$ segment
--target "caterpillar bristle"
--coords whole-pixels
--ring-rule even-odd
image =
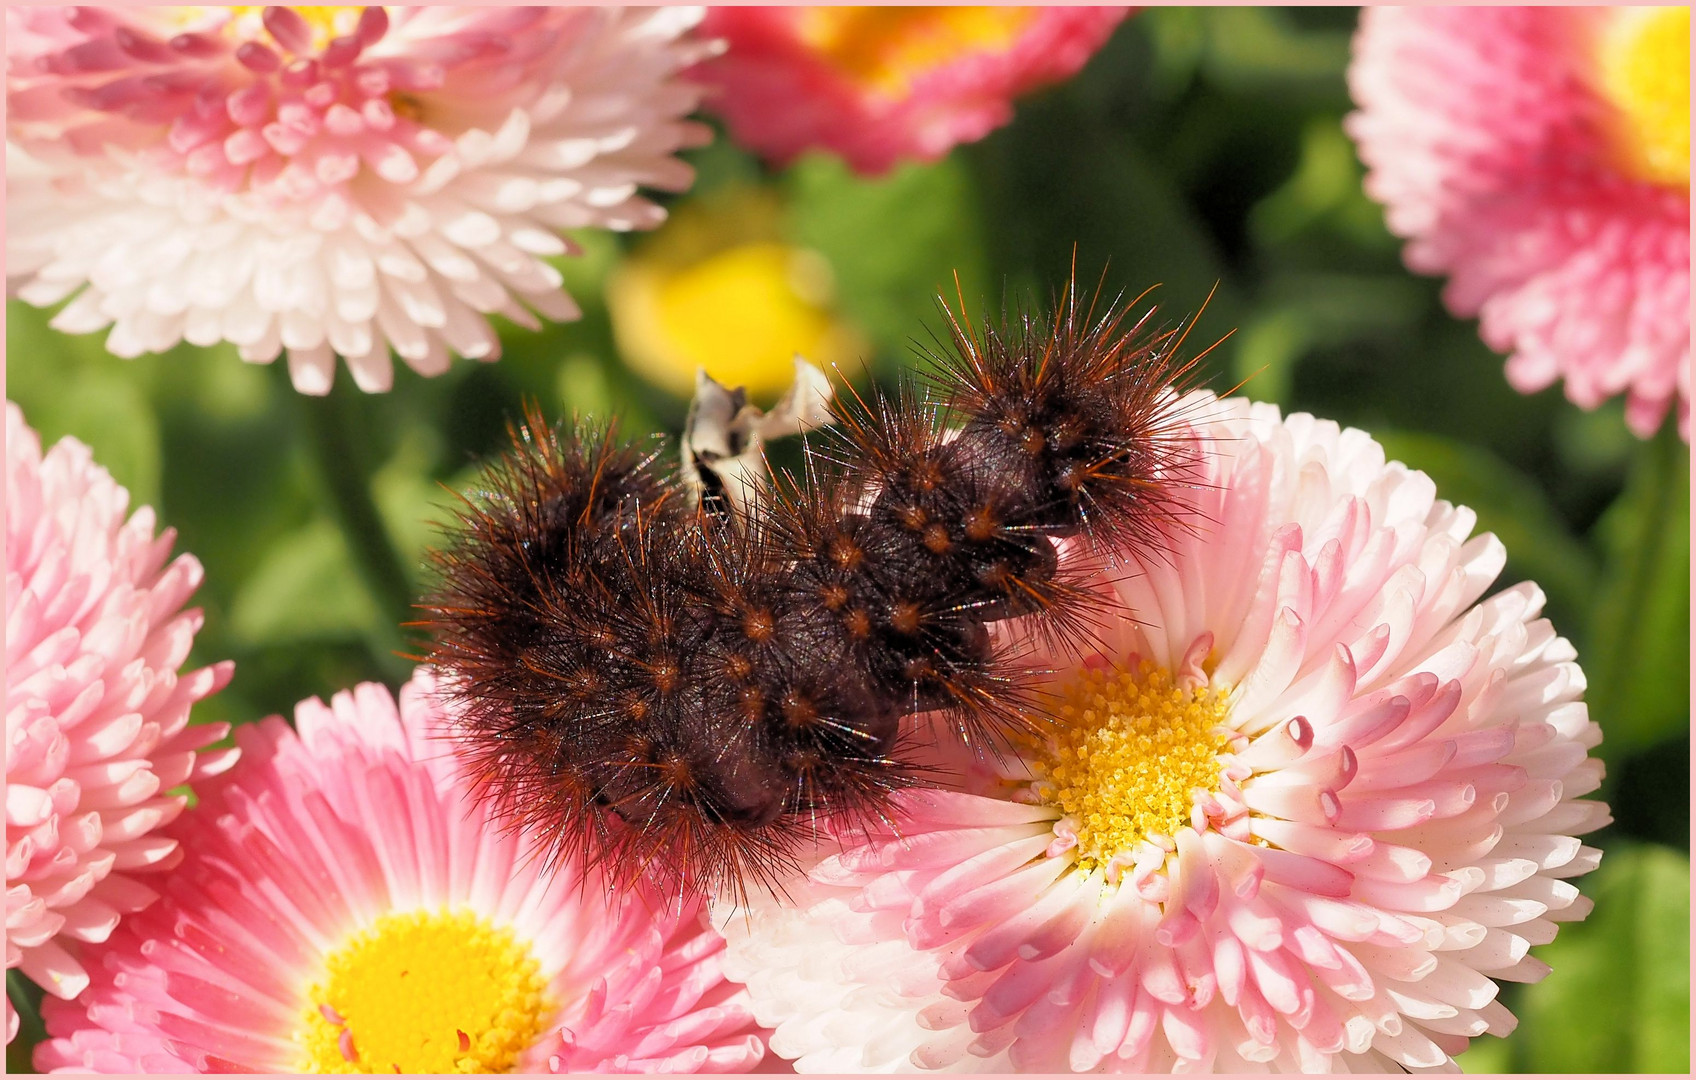
[[[986,469],[1024,478],[1032,489],[1050,493],[1048,504],[1032,508],[1030,524],[1047,527],[1056,538],[1082,532],[1099,548],[1158,547],[1173,527],[1182,527],[1187,515],[1180,493],[1186,485],[1189,462],[1187,426],[1166,406],[1175,391],[1186,389],[1196,361],[1178,357],[1183,330],[1153,328],[1153,308],[1127,327],[1128,308],[1116,299],[1097,313],[1098,296],[1082,309],[1074,278],[1056,304],[1052,320],[1040,319],[1028,310],[973,326],[943,305],[949,338],[946,348],[927,350],[933,384],[954,406],[983,448]]]
[[[1178,335],[1131,324],[1119,303],[1082,308],[1071,286],[1050,321],[1027,312],[981,326],[949,311],[946,347],[933,350],[928,382],[836,403],[836,430],[809,447],[800,476],[780,474],[767,501],[736,522],[700,510],[651,452],[620,444],[611,426],[549,426],[532,406],[461,511],[453,540],[435,558],[440,584],[424,606],[436,662],[459,706],[459,735],[481,789],[547,859],[581,859],[617,877],[656,876],[675,888],[742,893],[755,884],[774,888],[823,829],[891,825],[894,792],[933,781],[906,715],[938,713],[952,737],[993,756],[1040,723],[1018,650],[1032,639],[1076,653],[1090,648],[1109,599],[1088,584],[1086,552],[1105,545],[1159,546],[1185,521],[1186,431],[1169,406],[1189,367],[1174,357]]]

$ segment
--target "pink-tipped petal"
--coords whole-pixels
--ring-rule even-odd
[[[565,320],[577,316],[553,267],[507,242],[526,233],[556,237],[561,227],[650,228],[664,217],[637,189],[682,190],[693,180],[675,152],[700,143],[705,130],[687,119],[701,91],[679,75],[711,50],[691,33],[701,9],[563,8],[272,8],[84,9],[100,16],[66,20],[58,8],[9,10],[8,95],[23,103],[9,125],[7,275],[18,296],[36,304],[72,303],[56,324],[73,333],[112,327],[107,348],[122,356],[164,351],[184,339],[203,346],[230,340],[248,361],[269,363],[288,349],[291,376],[302,393],[327,393],[339,354],[367,393],[388,390],[391,348],[425,376],[445,371],[453,354],[493,359],[488,313],[527,308]],[[389,320],[371,302],[338,304],[332,270],[355,253],[377,268],[376,289],[402,299]],[[489,187],[508,175],[529,178],[532,197],[512,205],[483,205]],[[455,252],[455,275],[417,257],[428,246]],[[411,285],[429,285],[437,301],[421,309],[406,301],[422,292]],[[167,236],[184,254],[163,258]]]
[[[1390,230],[1408,240],[1405,261],[1417,272],[1449,276],[1444,301],[1457,316],[1478,318],[1485,343],[1508,356],[1507,379],[1526,394],[1562,379],[1567,398],[1587,409],[1623,392],[1628,424],[1640,437],[1652,434],[1675,406],[1680,430],[1688,442],[1690,394],[1690,279],[1688,141],[1683,176],[1644,174],[1617,145],[1624,120],[1595,72],[1618,19],[1636,18],[1624,9],[1505,7],[1485,11],[1410,7],[1366,9],[1356,37],[1349,81],[1358,110],[1345,120],[1368,170],[1366,191],[1384,205]],[[1678,95],[1688,94],[1688,44],[1683,45],[1684,89]]]
[[[145,907],[156,895],[136,878],[168,867],[178,855],[177,840],[160,830],[180,812],[183,799],[163,796],[160,789],[205,780],[217,758],[200,752],[222,730],[188,726],[190,707],[228,682],[228,664],[179,673],[200,620],[179,611],[201,579],[199,564],[188,555],[166,565],[173,534],[155,537],[153,515],[145,506],[126,518],[128,496],[83,444],[67,437],[45,453],[16,404],[6,403],[6,591],[7,745],[6,845],[8,968],[19,968],[52,995],[72,997],[88,983],[85,964],[61,942],[103,943],[125,915]],[[157,51],[132,39],[128,53],[156,61]]]
[[[76,1002],[55,1002],[43,1011],[49,1038],[35,1051],[38,1068],[130,1072],[299,1071],[309,1044],[319,1066],[354,1065],[389,1071],[374,1055],[385,1042],[348,1006],[317,997],[329,954],[385,918],[466,910],[528,951],[546,991],[537,997],[539,1028],[512,1063],[526,1071],[746,1071],[765,1053],[743,990],[724,979],[722,939],[705,924],[698,900],[684,905],[640,888],[620,890],[570,864],[549,870],[477,800],[444,739],[451,721],[434,673],[422,668],[395,700],[385,688],[366,684],[326,702],[301,702],[293,730],[278,717],[237,729],[245,755],[239,767],[203,785],[201,802],[166,830],[184,859],[164,881],[162,899],[84,953],[86,975],[68,965],[62,954],[40,950],[33,969],[88,988]],[[491,1033],[449,1029],[442,1037],[461,1062],[485,1061]],[[309,1023],[327,1033],[320,1044],[307,1043]]]
[[[1098,846],[1118,803],[1054,805],[1094,783],[1137,794],[1141,767],[1176,769],[1182,742],[1142,759],[1101,741],[1107,772],[1074,767],[1058,780],[1054,744],[993,763],[921,729],[952,789],[905,795],[891,835],[842,831],[784,891],[792,903],[759,898],[714,914],[728,941],[726,969],[749,988],[754,1016],[773,1029],[771,1048],[803,1071],[938,1069],[1069,1071],[1376,1071],[1447,1067],[1472,1037],[1513,1023],[1495,999],[1500,981],[1540,979],[1548,970],[1529,951],[1589,908],[1568,879],[1596,865],[1575,836],[1607,821],[1605,808],[1578,797],[1595,786],[1597,729],[1585,714],[1572,649],[1540,618],[1541,594],[1527,586],[1485,598],[1474,568],[1502,565],[1489,546],[1466,541],[1473,517],[1442,502],[1430,480],[1389,461],[1366,434],[1267,406],[1197,394],[1172,403],[1192,420],[1203,463],[1194,489],[1198,540],[1153,557],[1118,551],[1098,583],[1137,616],[1103,630],[1112,651],[1082,660],[1039,650],[1030,662],[1045,686],[1089,686],[1088,713],[1056,696],[1055,727],[1104,723],[1120,709],[1187,708],[1160,714],[1195,738],[1217,716],[1209,775],[1188,773],[1164,831],[1119,834],[1111,857]],[[1136,692],[1114,699],[1113,664],[1137,666]],[[1146,790],[1145,809],[1181,787]],[[1416,591],[1414,580],[1458,585]]]

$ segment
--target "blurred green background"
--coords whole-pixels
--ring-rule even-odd
[[[1537,952],[1556,972],[1539,986],[1506,986],[1504,998],[1523,1021],[1510,1040],[1483,1039],[1461,1059],[1470,1070],[1686,1072],[1689,1054],[1689,451],[1670,428],[1646,443],[1627,433],[1618,403],[1584,414],[1553,389],[1527,398],[1511,390],[1472,322],[1451,319],[1438,302],[1440,282],[1408,274],[1341,128],[1352,9],[1156,9],[1133,16],[1075,81],[1020,101],[1013,124],[931,166],[910,166],[868,181],[821,155],[775,172],[721,138],[690,155],[700,180],[674,209],[752,187],[774,194],[780,239],[824,256],[835,282],[834,311],[861,336],[868,378],[893,380],[938,323],[934,297],[959,275],[969,307],[1032,294],[1044,300],[1063,282],[1075,247],[1081,274],[1135,294],[1150,285],[1170,318],[1189,314],[1217,286],[1191,344],[1235,333],[1207,358],[1210,385],[1365,428],[1503,539],[1511,556],[1502,583],[1534,578],[1548,594],[1547,616],[1578,646],[1592,714],[1602,725],[1614,826],[1586,839],[1608,855],[1580,887],[1598,900],[1595,915]],[[327,400],[294,394],[282,368],[244,365],[230,348],[188,348],[128,362],[106,354],[101,335],[71,338],[46,328],[48,313],[8,303],[8,391],[47,443],[74,434],[206,565],[195,661],[236,660],[234,682],[197,709],[197,719],[248,722],[371,678],[398,686],[410,669],[402,630],[436,526],[528,395],[551,413],[620,414],[626,434],[679,430],[687,402],[641,380],[619,358],[603,288],[609,274],[644,238],[582,233],[582,257],[556,260],[585,316],[536,334],[503,325],[504,358],[492,365],[463,361],[431,381],[402,368],[389,395],[360,395],[343,369]]]

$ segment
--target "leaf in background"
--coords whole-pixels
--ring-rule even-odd
[[[1511,1040],[1523,1069],[1573,1073],[1623,1071],[1686,1074],[1689,1067],[1689,856],[1658,845],[1619,846],[1609,851],[1598,871],[1583,882],[1596,907],[1583,923],[1564,925],[1556,939],[1536,952],[1553,970],[1543,982],[1527,987],[1521,1001],[1522,1024]]]
[[[1273,309],[1258,315],[1245,324],[1236,336],[1233,369],[1234,381],[1241,386],[1241,393],[1255,400],[1283,404],[1287,401],[1293,379],[1293,370],[1310,343],[1313,334],[1312,317],[1294,306]]]
[[[1206,46],[1206,11],[1192,7],[1173,6],[1151,8],[1136,14],[1138,25],[1135,32],[1146,35],[1152,45],[1148,61],[1150,94],[1162,100],[1175,100],[1190,87],[1198,71]]]
[[[1410,431],[1380,430],[1373,432],[1391,460],[1399,460],[1432,476],[1440,498],[1471,508],[1478,516],[1477,532],[1493,532],[1506,547],[1511,567],[1543,588],[1552,609],[1576,617],[1588,609],[1595,572],[1594,557],[1568,531],[1536,483],[1485,449],[1437,435]],[[1570,633],[1571,627],[1556,626]]]
[[[566,357],[560,366],[557,379],[557,391],[566,413],[582,416],[610,416],[616,410],[604,363],[592,354],[579,352]]]
[[[1598,524],[1595,533],[1604,558],[1593,615],[1581,660],[1588,678],[1587,701],[1605,736],[1600,752],[1610,763],[1689,727],[1689,453],[1670,421],[1655,438],[1640,446],[1625,491]]]
[[[1512,1071],[1512,1041],[1494,1037],[1485,1036],[1474,1039],[1468,1049],[1456,1057],[1456,1061],[1463,1071],[1470,1074],[1498,1074]]]
[[[420,583],[426,575],[423,569],[425,551],[441,539],[440,523],[451,520],[453,497],[430,477],[431,465],[442,456],[440,435],[432,428],[422,424],[413,424],[406,427],[392,456],[372,477],[372,496],[397,553],[406,566],[411,581]]]
[[[1286,94],[1305,84],[1329,95],[1340,81],[1349,59],[1350,34],[1344,31],[1301,29],[1295,24],[1289,11],[1268,7],[1221,7],[1207,11],[1208,43],[1204,65],[1210,79],[1239,91],[1265,91],[1276,88]]]
[[[617,234],[598,229],[574,229],[567,232],[567,239],[579,249],[577,254],[553,258],[548,261],[562,274],[563,286],[580,308],[587,310],[601,305],[604,283],[612,267],[623,255],[624,243]],[[503,336],[503,340],[507,337],[518,337],[525,332]]]
[[[271,645],[325,638],[358,639],[380,619],[376,604],[354,568],[344,538],[333,523],[320,517],[301,529],[276,539],[255,571],[244,581],[231,606],[230,625],[232,636],[246,646]]]
[[[39,1014],[42,991],[15,969],[8,969],[6,979],[8,998],[20,1019],[18,1036],[7,1047],[7,1073],[14,1074],[34,1072],[31,1056],[34,1045],[46,1037]]]
[[[1327,238],[1314,235],[1321,226],[1329,229],[1340,239],[1355,247],[1374,252],[1397,252],[1403,242],[1386,231],[1382,209],[1364,194],[1363,173],[1353,143],[1345,136],[1338,116],[1329,114],[1313,118],[1302,130],[1298,164],[1285,182],[1257,203],[1250,212],[1248,226],[1255,243],[1263,248],[1287,248],[1287,256],[1312,264],[1335,268],[1339,253],[1318,242]]]
[[[1285,183],[1257,204],[1250,214],[1249,226],[1258,244],[1265,246],[1276,245],[1297,235],[1359,191],[1361,170],[1356,160],[1353,146],[1333,119],[1327,117],[1308,124],[1303,131],[1299,165]]]
[[[1126,289],[1130,298],[1152,285],[1160,285],[1144,303],[1159,304],[1167,326],[1196,311],[1213,292],[1207,311],[1188,346],[1198,353],[1242,320],[1241,297],[1229,277],[1219,243],[1166,169],[1122,130],[1082,109],[1067,93],[1054,93],[1022,103],[1018,122],[968,150],[983,180],[994,268],[1005,274],[1014,296],[1025,290],[1044,304],[1065,279],[1075,254],[1080,279],[1092,286],[1105,267],[1109,290]],[[1054,163],[1076,157],[1079,147],[1090,147],[1088,155],[1059,168]]]
[[[910,342],[925,339],[925,328],[939,325],[934,300],[939,293],[954,301],[954,275],[957,271],[970,309],[986,298],[986,279],[977,192],[962,159],[956,154],[932,165],[906,164],[879,178],[858,177],[834,156],[810,153],[782,175],[787,205],[786,231],[791,242],[819,251],[832,265],[839,306],[871,338],[884,360],[910,361]]]
[[[1585,474],[1621,478],[1628,469],[1641,443],[1625,423],[1625,398],[1614,398],[1591,410],[1570,408],[1561,411],[1554,426],[1554,436],[1561,463],[1568,470]]]
[[[105,353],[102,334],[73,336],[62,334],[46,325],[51,314],[14,301],[7,302],[7,397],[19,405],[28,423],[40,434],[44,452],[65,435],[73,436],[93,448],[95,461],[109,470],[118,483],[129,489],[131,511],[145,504],[160,510],[161,460],[159,426],[145,387],[158,357],[129,361]]]
[[[1237,337],[1233,373],[1244,394],[1254,399],[1288,404],[1298,368],[1305,357],[1320,347],[1342,347],[1369,336],[1410,330],[1419,318],[1423,297],[1419,287],[1402,276],[1355,274],[1327,274],[1291,271],[1265,277],[1261,283],[1251,312]]]

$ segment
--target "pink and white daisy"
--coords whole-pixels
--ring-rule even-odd
[[[700,9],[489,7],[56,8],[8,9],[8,272],[18,296],[40,306],[71,299],[53,325],[74,334],[112,326],[106,347],[125,358],[190,343],[233,342],[247,361],[270,362],[286,349],[296,389],[326,394],[340,354],[362,390],[383,391],[393,380],[390,349],[426,377],[446,370],[452,354],[492,361],[500,344],[487,316],[499,314],[527,327],[579,315],[548,258],[577,251],[560,230],[589,226],[620,230],[652,228],[665,215],[637,189],[683,190],[693,174],[674,152],[706,140],[707,129],[685,120],[699,93],[677,73],[711,51],[688,34]]]
[[[793,903],[761,899],[749,912],[715,912],[730,941],[725,970],[746,983],[773,1050],[806,1071],[1399,1070],[1449,1067],[1474,1035],[1508,1033],[1515,1020],[1497,1000],[1497,980],[1536,981],[1548,968],[1527,953],[1590,907],[1569,880],[1595,867],[1600,855],[1573,838],[1609,821],[1605,805],[1581,799],[1602,777],[1573,650],[1538,614],[1543,595],[1529,583],[1481,599],[1505,561],[1494,536],[1470,537],[1475,515],[1438,499],[1428,477],[1391,462],[1365,433],[1264,405],[1183,398],[1183,414],[1198,415],[1194,534],[1174,535],[1166,557],[1125,552],[1096,582],[1124,607],[1102,630],[1102,651],[1078,662],[1035,648],[1051,727],[1001,764],[955,756],[948,789],[905,794],[895,836],[843,833],[787,892]]]
[[[236,728],[243,759],[172,831],[187,853],[156,905],[120,929],[99,953],[93,984],[76,1003],[50,1003],[43,1016],[50,1038],[35,1051],[38,1068],[121,1072],[272,1072],[745,1071],[763,1057],[742,992],[721,975],[722,940],[701,922],[700,905],[637,890],[617,891],[567,865],[551,875],[518,838],[481,807],[442,736],[448,724],[432,675],[422,668],[396,699],[375,683],[297,706],[293,730],[279,717]]]
[[[1529,394],[1562,379],[1568,399],[1587,409],[1625,393],[1627,422],[1641,436],[1652,434],[1676,400],[1681,431],[1688,441],[1690,380],[1689,113],[1689,9],[1463,8],[1370,8],[1363,11],[1348,80],[1359,110],[1345,121],[1368,168],[1367,192],[1386,206],[1390,231],[1408,239],[1405,261],[1416,272],[1450,276],[1443,299],[1457,317],[1479,316],[1485,343],[1509,356],[1506,375],[1514,388]]]
[[[705,104],[723,116],[735,140],[781,165],[814,146],[835,151],[860,173],[881,173],[903,158],[934,161],[958,144],[976,141],[1011,120],[1013,97],[1076,74],[1126,15],[1126,8],[903,7],[714,7],[703,24],[703,31],[727,41],[727,52],[699,68],[698,77],[715,88]]]
[[[169,560],[175,532],[156,534],[154,512],[145,506],[125,519],[129,495],[81,442],[66,437],[45,455],[17,405],[6,403],[6,962],[58,998],[77,996],[90,981],[73,943],[104,942],[123,918],[147,906],[158,895],[146,880],[182,858],[176,839],[161,831],[184,807],[186,799],[170,790],[227,768],[235,751],[202,749],[225,735],[225,725],[189,725],[190,706],[227,684],[233,665],[225,662],[178,675],[203,620],[199,609],[181,610],[203,575],[192,554]],[[19,1021],[7,1000],[7,1042],[16,1036]]]

